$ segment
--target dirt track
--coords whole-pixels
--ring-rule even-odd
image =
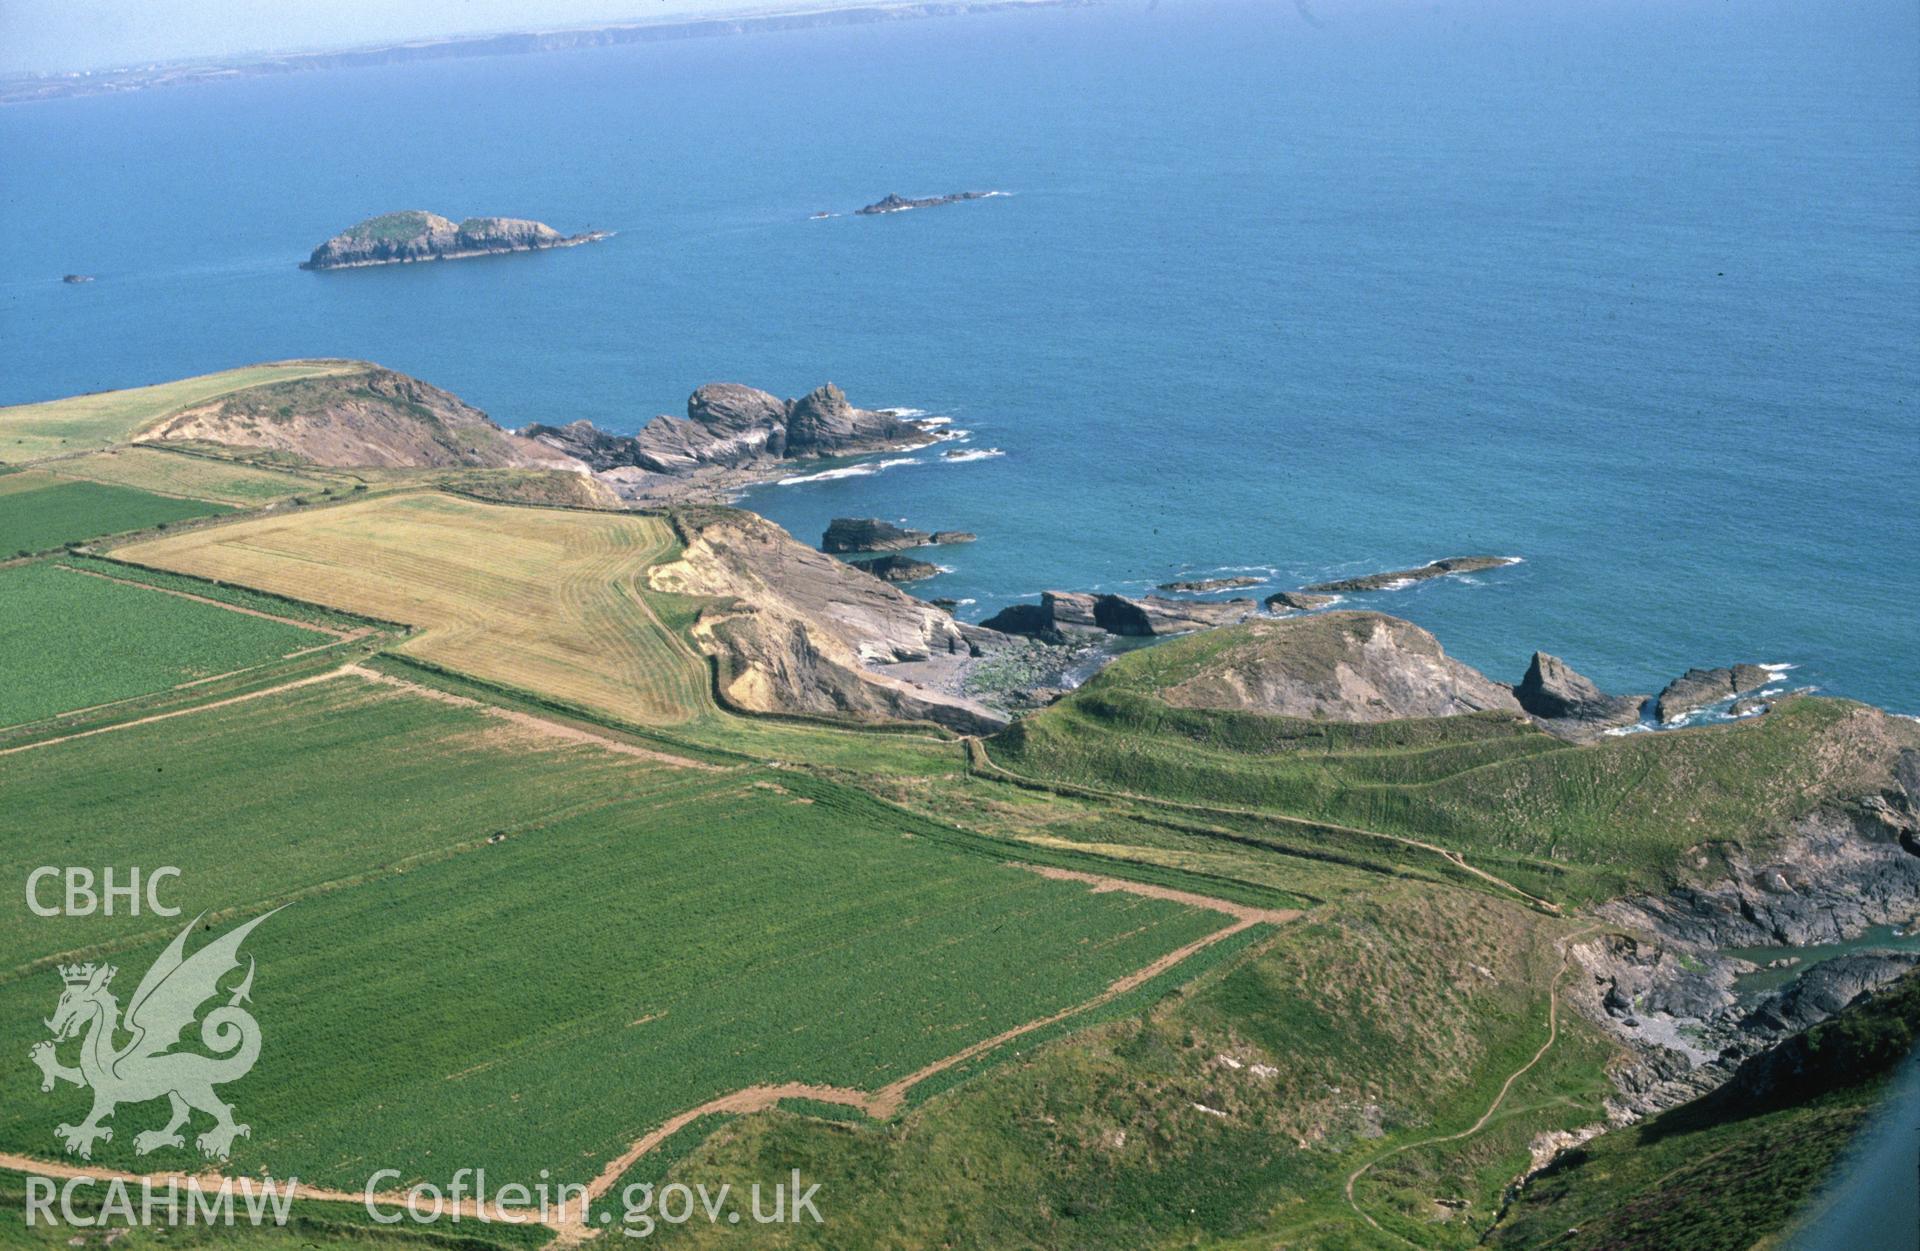
[[[1486,1110],[1472,1126],[1452,1134],[1433,1137],[1401,1145],[1369,1160],[1348,1176],[1345,1183],[1345,1197],[1350,1207],[1373,1229],[1390,1235],[1357,1202],[1354,1192],[1358,1180],[1376,1165],[1403,1153],[1423,1147],[1460,1140],[1476,1134],[1488,1124],[1501,1107],[1515,1082],[1539,1063],[1557,1041],[1557,1018],[1559,982],[1570,961],[1570,947],[1573,942],[1594,932],[1596,927],[1590,927],[1558,939],[1561,959],[1549,987],[1548,1036],[1527,1062],[1509,1075]]]

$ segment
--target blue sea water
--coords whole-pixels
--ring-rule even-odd
[[[872,515],[982,535],[937,557],[953,571],[915,591],[965,599],[970,617],[1047,588],[1137,590],[1178,575],[1270,570],[1276,587],[1467,553],[1523,555],[1509,569],[1368,598],[1435,630],[1455,655],[1512,680],[1535,647],[1555,652],[1613,689],[1651,690],[1690,664],[1792,662],[1794,680],[1920,714],[1913,625],[1920,614],[1920,10],[1907,1],[1563,4],[1205,3],[1165,0],[259,79],[0,109],[0,403],[144,383],[268,358],[366,356],[451,389],[510,425],[585,419],[629,431],[708,380],[733,379],[795,395],[830,377],[858,403],[943,413],[1001,456],[954,464],[928,452],[876,473],[754,490],[747,502],[811,541],[833,515]],[[314,275],[294,268],[314,244],[360,217],[401,207],[538,217],[562,229],[615,228],[610,242],[541,255]],[[1007,197],[883,218],[833,217],[892,191],[915,195],[999,188]]]

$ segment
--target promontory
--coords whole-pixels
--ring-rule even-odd
[[[358,223],[315,248],[302,268],[318,270],[407,263],[569,247],[606,238],[610,232],[596,230],[567,236],[543,223],[531,220],[499,217],[470,217],[459,223],[427,211],[411,210],[381,215]]]

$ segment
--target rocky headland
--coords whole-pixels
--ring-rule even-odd
[[[766,391],[736,383],[713,383],[700,387],[689,396],[686,418],[656,416],[635,435],[610,434],[583,420],[559,427],[535,423],[517,433],[574,459],[605,478],[626,498],[651,502],[688,496],[688,488],[710,495],[758,480],[785,461],[857,455],[922,446],[937,439],[930,426],[884,412],[854,407],[839,388],[830,382],[798,399],[782,399]]]
[[[1726,668],[1690,669],[1663,689],[1657,699],[1656,714],[1661,724],[1672,724],[1701,709],[1761,690],[1773,679],[1773,675],[1761,665],[1743,663]]]
[[[568,236],[538,221],[499,217],[472,217],[458,223],[429,211],[411,210],[381,215],[356,224],[315,248],[300,268],[322,270],[464,258],[574,246],[607,238],[610,232],[595,230]]]

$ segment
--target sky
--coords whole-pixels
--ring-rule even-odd
[[[0,73],[53,72],[256,52],[361,45],[430,36],[709,15],[747,10],[847,7],[861,0],[541,0],[0,0]]]

